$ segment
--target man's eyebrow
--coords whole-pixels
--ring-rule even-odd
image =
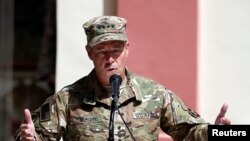
[[[104,49],[105,46],[103,45],[99,45],[95,47],[95,50],[100,50]]]
[[[124,47],[124,44],[116,43],[114,44],[112,44],[112,46],[117,48]]]

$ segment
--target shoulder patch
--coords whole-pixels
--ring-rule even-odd
[[[40,115],[40,121],[46,121],[51,119],[51,107],[50,109],[51,106],[49,101],[47,102],[41,106]]]

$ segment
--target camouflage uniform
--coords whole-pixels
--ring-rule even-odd
[[[152,80],[135,74],[131,72],[126,68],[126,78],[120,87],[120,94],[118,102],[118,107],[121,114],[116,113],[114,121],[114,137],[116,141],[121,140],[131,141],[132,139],[120,115],[121,115],[131,131],[136,141],[151,141],[158,140],[159,133],[161,128],[164,132],[168,134],[176,141],[182,140],[199,141],[207,140],[207,123],[196,113],[186,107],[178,96],[160,84]],[[108,139],[109,131],[110,107],[112,99],[106,93],[109,88],[104,89],[100,84],[98,80],[94,69],[90,74],[77,81],[73,84],[64,88],[46,100],[38,109],[33,112],[32,117],[36,130],[36,139],[40,141],[55,140],[63,139],[67,141],[103,141]],[[123,18],[111,16],[101,16],[86,22],[83,26],[87,35],[87,39],[88,43],[86,47],[93,47],[101,42],[117,40],[127,42],[127,37],[125,31],[127,21]],[[20,139],[20,131],[16,135],[16,140]]]
[[[160,128],[175,140],[187,140],[198,141],[207,140],[207,125],[201,117],[196,113],[187,108],[183,103],[180,98],[163,86],[152,80],[135,74],[127,70],[127,82],[121,86],[121,92],[118,104],[120,112],[131,131],[136,141],[140,141],[144,140],[149,141],[158,140]],[[110,109],[111,99],[102,95],[103,88],[98,84],[94,69],[89,75],[79,80],[73,84],[64,88],[51,97],[46,100],[45,103],[32,114],[37,133],[37,140],[58,140],[62,137],[64,140],[71,141],[103,141],[108,139]],[[115,127],[114,132],[115,140],[124,140],[128,141],[132,140],[130,135],[119,115],[120,114],[115,113]]]

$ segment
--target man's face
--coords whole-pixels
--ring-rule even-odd
[[[129,51],[128,50],[128,43],[120,42],[122,41],[108,41],[99,44],[91,48],[88,48],[87,46],[87,51],[90,59],[93,61],[95,68],[97,76],[102,85],[109,85],[109,79],[111,75],[116,74],[120,75],[122,78],[123,80],[126,76],[125,75],[125,65],[126,59],[128,55]]]

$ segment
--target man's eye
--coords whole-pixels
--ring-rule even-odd
[[[123,51],[120,49],[116,49],[112,51],[114,52],[112,53],[119,54]]]
[[[123,48],[123,45],[117,44],[118,45],[114,45],[113,48],[119,49]]]
[[[105,56],[106,53],[103,51],[98,52],[96,53],[98,57],[99,56],[100,57]]]

